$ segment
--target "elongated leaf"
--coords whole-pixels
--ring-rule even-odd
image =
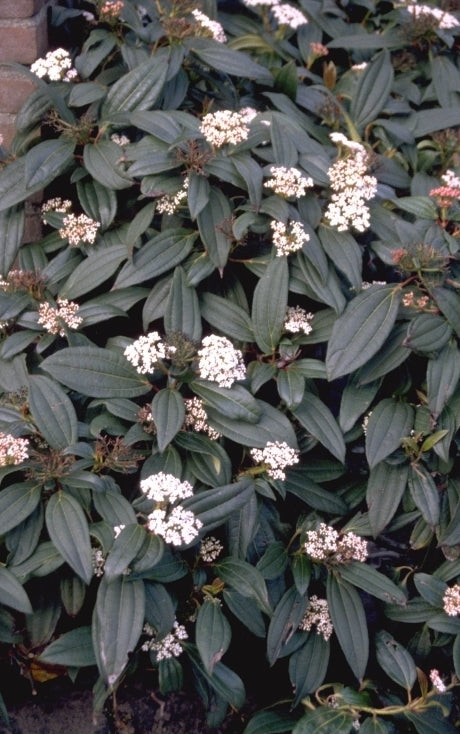
[[[220,487],[204,490],[195,494],[194,496],[186,499],[182,502],[184,508],[192,511],[203,524],[203,528],[207,531],[222,524],[231,514],[242,508],[248,503],[252,496],[254,491],[254,485],[252,479],[244,478],[237,482]]]
[[[349,373],[364,364],[377,353],[390,333],[395,321],[398,311],[400,296],[393,286],[383,285],[370,288],[361,293],[352,300],[343,313],[335,322],[329,343],[326,361],[326,369],[330,380]]]
[[[131,562],[139,552],[147,538],[146,531],[144,528],[136,523],[125,526],[115,539],[104,564],[104,575],[108,581],[124,574],[127,570]]]
[[[56,640],[47,646],[38,659],[42,662],[53,665],[62,665],[72,667],[78,667],[91,666],[96,664],[92,641],[91,626],[79,627],[63,634]]]
[[[125,245],[114,245],[109,248],[104,247],[91,250],[87,257],[78,265],[74,268],[70,276],[66,281],[60,290],[60,296],[71,300],[81,296],[99,287],[109,278],[113,275],[123,260],[127,259],[127,251]]]
[[[241,420],[250,423],[257,423],[261,415],[261,411],[256,399],[242,386],[235,384],[230,388],[219,387],[215,382],[203,380],[194,380],[190,385],[192,390],[204,401],[206,405],[212,407],[222,415],[233,420]]]
[[[93,574],[90,539],[87,521],[81,506],[74,497],[63,491],[59,491],[52,495],[46,508],[45,519],[48,532],[53,543],[60,553],[75,572],[85,583],[89,584]]]
[[[162,91],[168,71],[168,65],[163,55],[156,55],[147,61],[137,66],[127,74],[123,75],[110,89],[101,111],[101,118],[109,120],[115,114],[122,112],[131,112],[151,109]]]
[[[0,603],[26,614],[31,614],[33,610],[29,599],[23,587],[13,573],[5,567],[0,566]]]
[[[285,549],[285,544],[281,541],[275,541],[269,545],[267,549],[255,566],[266,580],[272,580],[278,578],[284,571],[287,565],[288,559],[287,553]]]
[[[158,446],[162,453],[183,425],[185,413],[185,408],[183,398],[177,390],[165,388],[157,392],[152,402],[152,416],[156,427]]]
[[[63,449],[77,441],[78,435],[78,424],[76,412],[70,399],[58,384],[46,376],[38,375],[32,375],[29,381],[29,405],[32,416],[39,430],[50,446],[55,449]]]
[[[208,203],[210,194],[210,184],[205,176],[194,173],[189,173],[189,183],[187,193],[187,203],[192,221],[195,220],[198,215],[206,205]]]
[[[305,714],[296,725],[291,734],[329,734],[349,734],[353,720],[350,712],[331,709],[323,706]]]
[[[231,628],[229,623],[222,611],[219,601],[210,598],[205,600],[198,611],[195,628],[196,644],[203,663],[207,672],[211,675],[216,664],[222,657],[228,648],[231,638]]]
[[[460,296],[456,291],[441,287],[437,287],[433,289],[434,297],[439,308],[457,335],[460,336]]]
[[[190,252],[196,238],[196,234],[184,229],[167,229],[144,244],[140,251],[134,254],[133,259],[124,265],[115,281],[113,288],[118,289],[142,283],[169,271],[185,259]]]
[[[25,158],[18,158],[0,171],[0,205],[2,212],[23,201],[34,192],[26,189],[25,164]],[[39,184],[36,189],[38,191],[41,187]]]
[[[13,266],[22,241],[25,220],[23,208],[13,207],[0,212],[0,237],[2,244],[0,251],[0,272],[5,277]]]
[[[426,523],[433,528],[438,524],[440,515],[440,496],[433,478],[423,466],[413,464],[409,475],[408,482],[410,493],[414,502],[421,513]]]
[[[293,410],[293,414],[306,430],[313,436],[341,462],[344,464],[346,449],[342,433],[334,417],[328,407],[313,393],[306,391],[300,405]]]
[[[85,166],[93,178],[103,186],[109,189],[121,190],[127,188],[132,185],[132,180],[120,165],[120,149],[117,144],[109,140],[101,140],[96,144],[90,143],[84,146],[83,157]]]
[[[357,88],[352,97],[350,108],[350,114],[358,129],[362,129],[370,122],[376,119],[386,103],[393,83],[394,73],[389,52],[386,49],[377,55],[372,62],[367,65],[360,77]]]
[[[76,144],[74,140],[64,137],[57,139],[44,141],[35,146],[26,154],[25,161],[25,169],[24,173],[26,180],[26,186],[28,193],[32,193],[49,184],[59,175],[63,173],[69,165],[73,159],[73,154]]]
[[[406,605],[407,601],[407,597],[403,590],[383,574],[378,571],[374,568],[366,564],[354,561],[349,566],[343,566],[340,570],[340,577],[344,579],[352,585],[361,589],[387,603]]]
[[[198,298],[195,288],[188,285],[185,273],[181,266],[175,268],[169,294],[166,303],[164,317],[164,324],[166,333],[181,332],[193,341],[198,341],[201,339],[202,331],[201,319]]]
[[[230,419],[211,407],[207,409],[209,419],[213,427],[225,436],[239,444],[251,447],[264,447],[267,442],[284,441],[293,448],[297,448],[297,442],[291,422],[281,412],[264,402],[258,400],[257,404],[261,412],[259,420],[255,423],[251,423]]]
[[[203,293],[200,302],[201,313],[204,319],[212,326],[216,328],[225,335],[233,339],[252,342],[254,338],[253,329],[250,318],[246,311],[239,305],[229,300],[211,293]]]
[[[254,337],[259,348],[266,354],[272,354],[278,346],[281,335],[286,314],[288,291],[288,269],[287,258],[282,257],[271,260],[255,288],[252,307],[252,321],[254,329]]]
[[[124,356],[103,348],[82,346],[65,348],[46,358],[41,365],[43,370],[68,387],[85,395],[93,397],[133,397],[145,394],[151,389],[148,382],[139,375]]]
[[[435,418],[437,418],[457,388],[460,377],[460,352],[455,343],[449,343],[442,350],[436,359],[429,360],[427,370],[427,381],[428,403],[429,407]]]
[[[381,630],[376,637],[376,653],[378,662],[389,677],[401,686],[410,691],[417,678],[416,666],[412,657],[405,648],[398,643],[387,631]]]
[[[253,79],[270,84],[274,80],[267,68],[254,62],[249,56],[239,51],[233,50],[218,42],[208,38],[201,38],[197,36],[190,42],[190,47],[193,52],[201,61],[215,69],[224,73],[240,77]]]
[[[364,414],[372,402],[381,384],[381,380],[375,380],[364,385],[360,384],[360,370],[350,376],[342,394],[340,406],[339,423],[340,427],[344,433],[352,429],[358,418]]]
[[[394,466],[385,462],[381,462],[370,471],[367,488],[366,497],[369,521],[374,537],[378,535],[394,517],[407,485],[409,470],[409,464]]]
[[[260,610],[254,601],[240,594],[233,589],[228,588],[224,588],[223,593],[223,598],[233,615],[257,637],[264,638],[266,633],[264,618]]]
[[[402,438],[409,436],[413,427],[414,413],[412,406],[389,398],[380,401],[370,414],[367,426],[366,437],[366,456],[371,469],[400,447]]]
[[[102,578],[98,591],[93,614],[92,632],[93,646],[99,671],[109,687],[113,687],[123,671],[128,661],[128,654],[133,651],[139,639],[144,621],[145,609],[145,597],[143,581],[129,580],[129,577],[121,576],[110,582]]]
[[[444,716],[441,708],[431,708],[422,712],[408,710],[404,715],[412,724],[418,734],[456,734],[457,728],[450,722],[448,718]]]
[[[330,643],[320,634],[313,633],[309,634],[306,643],[292,654],[289,660],[289,674],[291,682],[294,688],[295,699],[293,705],[296,706],[307,694],[312,693],[323,683],[328,668],[330,653]]]
[[[423,313],[416,316],[409,324],[404,345],[412,349],[429,354],[440,350],[446,345],[452,334],[452,330],[447,320],[438,314],[427,314]]]
[[[184,448],[187,452],[187,457],[193,472],[196,477],[206,485],[213,487],[217,487],[225,485],[231,481],[232,473],[232,465],[229,456],[220,444],[203,435],[196,434],[193,432],[182,432],[176,436],[175,444]]]
[[[282,734],[286,732],[291,732],[294,725],[297,719],[287,714],[280,713],[273,711],[260,711],[253,716],[244,730],[242,734]]]
[[[278,372],[277,383],[277,388],[279,396],[291,410],[297,408],[300,404],[304,395],[305,389],[305,378],[296,368],[296,364],[281,370]]]
[[[295,586],[291,586],[284,594],[275,609],[269,625],[267,637],[267,659],[272,666],[279,657],[286,654],[286,648],[293,636],[298,630],[299,625],[305,613],[308,602],[308,598],[299,594]]]
[[[223,581],[242,595],[254,600],[262,611],[268,614],[272,614],[268,598],[267,590],[264,579],[258,570],[245,561],[227,557],[215,565],[219,575]]]
[[[329,609],[335,632],[346,659],[355,676],[361,681],[364,675],[367,664],[369,649],[369,643],[366,619],[362,603],[358,593],[354,587],[343,581],[339,581],[333,574],[329,574],[327,581],[327,597]]]
[[[158,666],[159,684],[160,692],[165,695],[171,692],[181,690],[183,683],[183,671],[181,663],[175,657],[160,660]]]
[[[228,199],[220,189],[212,188],[209,193],[209,200],[203,207],[197,217],[197,221],[201,239],[208,253],[211,260],[221,274],[227,262],[231,242],[229,235],[229,230],[232,213]]]
[[[362,281],[362,254],[358,244],[349,232],[339,232],[333,228],[321,226],[318,231],[318,234],[323,248],[336,267],[344,274],[352,286],[358,291],[361,289]]]
[[[221,662],[215,664],[212,675],[207,672],[196,649],[193,645],[186,643],[185,646],[187,653],[193,665],[198,669],[200,674],[204,677],[209,686],[216,691],[219,696],[233,707],[237,709],[243,705],[246,695],[244,685],[240,677],[233,671]]]
[[[42,487],[36,482],[29,481],[22,483],[14,484],[0,491],[0,536],[14,528],[30,516],[40,502]]]

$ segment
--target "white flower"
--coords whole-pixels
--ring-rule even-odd
[[[184,399],[185,409],[186,410],[184,422],[185,426],[192,428],[195,432],[204,432],[213,440],[217,440],[221,435],[218,431],[211,427],[207,422],[208,416],[201,399],[197,397]]]
[[[456,175],[454,171],[450,169],[448,169],[445,174],[441,176],[442,181],[448,186],[453,188],[460,189],[460,177]]]
[[[153,533],[162,537],[166,543],[178,546],[185,544],[189,544],[199,533],[202,523],[191,510],[186,510],[180,505],[176,505],[168,515],[167,511],[161,508],[157,508],[147,516],[147,527]]]
[[[194,18],[202,29],[209,31],[212,38],[216,41],[224,44],[227,40],[225,33],[222,26],[219,22],[212,20],[205,14],[199,10],[196,9],[191,12]]]
[[[302,332],[307,335],[312,331],[311,321],[314,317],[314,313],[307,312],[299,306],[287,307],[285,320],[284,323],[284,329],[288,332],[293,334]]]
[[[456,584],[453,586],[447,588],[444,594],[443,599],[443,608],[447,615],[452,616],[456,616],[460,614],[460,585]]]
[[[184,180],[183,186],[176,194],[166,194],[160,198],[157,202],[156,208],[158,213],[173,214],[187,197],[187,193],[189,181],[188,176]]]
[[[433,686],[438,693],[446,693],[446,686],[441,678],[437,669],[432,669],[430,672],[430,679]]]
[[[116,133],[114,133],[110,136],[110,140],[116,144],[122,147],[127,145],[131,142],[128,136],[124,135],[120,135]]]
[[[100,577],[104,574],[105,558],[102,549],[91,548],[91,557],[93,572],[96,577]]]
[[[279,25],[285,25],[295,30],[299,27],[308,23],[308,20],[303,13],[294,7],[288,4],[276,4],[272,6],[273,14]]]
[[[71,210],[72,204],[71,200],[66,199],[64,200],[60,197],[55,197],[44,202],[41,207],[41,210],[43,218],[46,222],[46,212],[52,212],[67,213]]]
[[[47,53],[45,57],[37,60],[31,65],[30,70],[40,78],[48,77],[49,81],[59,81],[66,80],[66,77],[72,68],[72,63],[69,52],[61,48],[59,48],[54,51]]]
[[[223,544],[213,536],[208,536],[201,541],[199,550],[199,554],[201,558],[204,562],[210,563],[214,561],[220,554],[223,550]]]
[[[243,0],[243,1],[246,6],[251,8],[260,6],[271,7],[275,6],[279,4],[279,0]]]
[[[351,532],[340,534],[332,527],[320,522],[319,527],[315,530],[306,531],[307,539],[304,545],[304,550],[306,554],[316,561],[327,562],[332,565],[342,564],[346,564],[353,560],[362,562],[366,561],[368,555],[367,546],[367,542],[355,534]]]
[[[202,339],[202,346],[198,353],[199,360],[198,364],[198,368],[201,378],[216,382],[222,387],[231,387],[235,381],[242,380],[246,377],[246,369],[243,361],[242,352],[234,348],[230,341],[225,337],[221,336],[211,335]]]
[[[179,499],[184,499],[193,495],[193,489],[191,484],[186,481],[182,482],[172,474],[166,474],[162,472],[158,472],[140,481],[140,487],[142,491],[148,498],[160,503],[166,501],[173,503]]]
[[[298,198],[305,195],[306,189],[314,185],[313,180],[309,177],[304,176],[298,169],[293,167],[289,168],[282,166],[271,166],[270,171],[272,178],[263,183],[265,187],[273,189],[277,194],[286,198],[294,197]]]
[[[310,237],[305,231],[302,222],[294,221],[287,225],[279,221],[272,221],[270,225],[273,232],[273,244],[275,245],[277,257],[287,256],[301,249],[304,243],[309,241]]]
[[[13,435],[0,432],[0,466],[17,465],[21,463],[27,459],[29,455],[29,443],[28,439],[13,436]]]
[[[125,524],[122,524],[114,526],[113,531],[114,529],[114,537],[117,538],[126,526]]]
[[[331,226],[336,226],[339,231],[345,231],[352,227],[361,232],[365,231],[370,225],[370,213],[366,203],[375,196],[377,189],[377,178],[366,174],[369,163],[369,157],[364,147],[360,143],[348,140],[342,133],[331,133],[330,137],[334,143],[344,146],[348,152],[345,158],[340,158],[329,168],[328,173],[333,193],[325,215]]]
[[[284,469],[299,462],[299,451],[291,447],[285,442],[276,441],[274,442],[269,441],[262,450],[255,448],[250,450],[250,454],[254,461],[261,464],[266,465],[267,475],[273,478],[284,481],[286,477]]]
[[[155,631],[152,626],[147,623],[144,626],[143,630],[151,639],[145,641],[142,646],[142,650],[147,651],[153,651],[156,655],[157,661],[178,657],[182,652],[181,640],[186,640],[188,635],[184,626],[175,621],[173,625],[173,631],[164,637],[158,640],[154,639]]]
[[[233,112],[229,110],[224,110],[213,113],[209,113],[204,116],[200,126],[200,130],[209,144],[217,148],[221,147],[226,143],[236,144],[248,138],[249,132],[249,128],[241,114],[237,112]]]
[[[76,247],[82,243],[94,244],[100,223],[93,220],[83,213],[79,215],[68,213],[63,220],[63,227],[59,229],[59,234],[62,239],[67,239],[69,243],[72,247]]]
[[[145,335],[142,335],[124,350],[124,355],[136,368],[140,374],[145,374],[152,373],[161,361],[170,357],[175,352],[175,347],[168,345],[162,341],[160,335],[156,330]]]
[[[325,641],[329,640],[333,631],[333,625],[330,616],[327,600],[319,598],[315,595],[311,596],[304,616],[299,626],[300,629],[304,631],[310,631],[314,625],[316,628],[316,633],[322,636]]]
[[[422,17],[431,18],[436,22],[438,28],[445,30],[456,28],[460,24],[457,18],[451,14],[439,8],[434,8],[428,5],[414,2],[408,6],[408,10],[415,19]]]
[[[246,107],[239,109],[239,113],[245,123],[248,124],[257,116],[258,112],[256,109],[248,106]]]
[[[38,311],[39,315],[38,319],[38,323],[43,326],[45,330],[52,334],[58,334],[65,337],[65,326],[72,329],[77,329],[83,321],[82,317],[78,316],[79,306],[77,303],[63,299],[58,297],[56,301],[58,308],[47,302],[40,303]]]

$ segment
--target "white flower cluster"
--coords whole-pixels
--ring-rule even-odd
[[[256,7],[260,6],[271,7],[278,4],[280,0],[243,0],[244,4],[248,7]]]
[[[48,77],[49,81],[69,81],[77,75],[76,70],[72,68],[72,63],[69,52],[59,47],[56,51],[48,52],[44,58],[40,58],[33,63],[30,68],[31,72],[40,78]]]
[[[175,347],[165,344],[156,330],[145,335],[142,335],[130,345],[125,348],[124,355],[136,368],[138,373],[143,374],[152,373],[156,367],[162,360],[167,359],[175,352]]]
[[[447,588],[444,594],[443,599],[443,608],[446,613],[450,616],[456,616],[460,614],[460,584],[456,584],[453,586]]]
[[[79,306],[77,303],[58,297],[56,301],[58,308],[47,302],[40,303],[38,311],[38,323],[43,326],[45,330],[52,334],[58,334],[65,337],[65,327],[72,329],[77,329],[83,321],[82,317],[78,316]]]
[[[236,144],[248,138],[249,132],[249,128],[241,114],[230,110],[222,110],[214,113],[209,113],[204,116],[200,126],[200,130],[209,144],[217,148],[221,147],[227,143]]]
[[[193,487],[186,481],[182,482],[173,475],[160,472],[140,481],[140,487],[143,493],[150,499],[156,502],[156,508],[147,516],[147,527],[153,533],[163,538],[165,542],[177,546],[190,543],[197,535],[203,523],[196,517],[192,511],[186,510],[180,505],[169,508],[173,503],[193,495]]]
[[[186,410],[184,422],[186,426],[192,428],[193,431],[206,433],[212,440],[217,440],[222,434],[210,426],[207,421],[208,417],[207,413],[203,405],[203,401],[197,397],[184,399],[185,409]]]
[[[273,233],[273,243],[276,249],[276,256],[279,257],[287,256],[301,249],[304,243],[309,241],[310,235],[306,232],[302,223],[298,221],[292,221],[288,226],[280,221],[271,221],[270,225]]]
[[[176,194],[166,194],[157,201],[156,209],[158,213],[173,214],[184,200],[187,196],[189,181],[188,176],[184,180],[183,186]]]
[[[105,0],[105,1],[100,9],[100,19],[116,19],[124,8],[124,4],[123,0]]]
[[[155,630],[150,624],[146,623],[143,629],[144,633],[148,635],[151,639],[146,640],[142,645],[142,651],[153,651],[156,655],[157,662],[158,661],[175,657],[179,657],[182,652],[182,647],[179,641],[188,639],[188,635],[184,626],[175,621],[173,627],[173,631],[160,640],[155,640]]]
[[[269,441],[262,450],[255,448],[250,450],[250,454],[255,462],[265,465],[268,476],[280,480],[284,481],[286,477],[284,469],[299,462],[299,451],[291,447],[285,442],[276,441],[274,442]]]
[[[446,686],[441,677],[437,669],[432,669],[429,674],[431,682],[434,687],[438,693],[446,693]]]
[[[93,572],[96,577],[100,577],[104,574],[105,558],[102,549],[91,548],[91,557]]]
[[[148,529],[153,533],[163,538],[166,543],[178,546],[191,543],[198,534],[202,526],[202,522],[196,517],[192,511],[184,509],[181,505],[177,505],[168,513],[166,509],[158,508],[148,515],[147,522]]]
[[[114,537],[115,539],[119,536],[122,531],[126,526],[125,524],[122,524],[114,526],[113,531],[114,529]]]
[[[442,181],[448,186],[453,188],[460,189],[460,177],[456,175],[454,171],[450,169],[448,169],[445,174],[441,176]]]
[[[434,8],[428,5],[414,2],[408,6],[408,10],[415,19],[422,18],[432,18],[436,23],[439,29],[447,30],[460,26],[459,20],[456,17],[440,8]]]
[[[69,243],[72,247],[76,247],[82,243],[94,244],[100,223],[93,220],[83,213],[79,215],[68,213],[63,220],[63,227],[59,229],[59,234],[62,239],[67,239]]]
[[[28,451],[29,447],[29,443],[28,439],[13,436],[13,435],[0,432],[0,466],[14,465],[18,465],[27,459],[29,455]]]
[[[208,536],[201,541],[199,551],[199,555],[202,560],[207,563],[210,563],[217,559],[223,550],[223,546],[221,542],[213,536]]]
[[[294,197],[298,198],[306,195],[306,189],[311,187],[315,184],[310,177],[307,177],[294,167],[289,168],[282,166],[270,166],[270,173],[273,177],[269,179],[264,183],[264,187],[271,188],[277,194],[285,198],[289,198]]]
[[[226,43],[227,38],[222,26],[220,23],[211,19],[204,13],[197,9],[191,11],[194,18],[202,29],[209,32],[211,37],[216,41],[222,43]]]
[[[51,212],[66,213],[70,212],[72,206],[72,202],[67,199],[64,200],[60,197],[55,197],[44,202],[41,207],[42,217],[46,223],[46,213]]]
[[[311,321],[314,317],[314,313],[308,312],[299,306],[291,307],[288,306],[286,312],[284,324],[284,329],[291,334],[300,333],[309,334],[312,330]]]
[[[198,368],[201,378],[216,382],[221,387],[231,387],[235,381],[242,380],[246,377],[246,368],[243,361],[242,352],[234,348],[229,339],[223,336],[211,335],[202,339],[202,346],[198,353],[199,360],[198,364]]]
[[[357,535],[351,532],[348,532],[342,535],[332,527],[321,522],[317,530],[310,530],[306,533],[307,539],[304,545],[304,552],[315,561],[327,562],[329,565],[346,564],[353,560],[362,562],[366,561],[368,555],[367,542]]]
[[[304,616],[298,628],[304,631],[310,631],[314,625],[316,628],[316,633],[322,636],[325,641],[329,640],[333,632],[333,625],[330,616],[327,600],[319,598],[315,595],[311,596]]]
[[[256,109],[249,106],[240,108],[239,113],[243,120],[246,124],[250,124],[253,119],[257,116],[258,112]]]
[[[375,196],[377,189],[377,178],[366,174],[369,163],[369,157],[364,147],[359,143],[349,140],[340,133],[332,133],[330,136],[334,143],[342,144],[349,151],[344,158],[340,158],[329,168],[328,173],[333,193],[325,215],[331,226],[336,226],[339,231],[346,231],[353,227],[360,232],[364,232],[370,225],[370,213],[366,203]]]
[[[166,474],[162,472],[158,472],[140,481],[140,487],[142,492],[150,499],[160,503],[165,501],[173,503],[180,499],[184,499],[193,495],[193,486],[187,481],[182,482],[172,474]]]
[[[380,281],[374,280],[371,282],[363,281],[361,285],[361,290],[366,290],[372,286],[375,285],[385,285],[388,283],[385,281]]]
[[[285,25],[295,30],[299,27],[308,23],[308,20],[303,13],[296,8],[289,4],[285,3],[281,4],[276,3],[271,6],[273,14],[279,25]]]
[[[130,140],[128,136],[124,135],[125,134],[119,135],[118,133],[114,133],[110,136],[110,140],[121,147],[130,144]]]

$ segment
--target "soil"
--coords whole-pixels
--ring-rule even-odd
[[[231,712],[220,727],[212,730],[207,726],[203,705],[198,697],[182,691],[165,696],[144,687],[140,678],[117,693],[117,715],[113,717],[113,712],[93,714],[91,688],[74,689],[69,681],[50,681],[37,687],[36,695],[29,694],[6,702],[11,727],[0,724],[0,734],[212,734],[241,734],[247,722],[249,712]]]

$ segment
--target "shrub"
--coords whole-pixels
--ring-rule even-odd
[[[205,703],[211,728],[244,704],[254,671],[265,670],[284,703],[258,712],[247,724],[245,734],[345,732],[455,731],[455,674],[460,675],[460,481],[457,432],[460,424],[459,171],[460,80],[455,2],[443,8],[373,0],[227,3],[154,0],[98,1],[82,9],[54,8],[55,25],[84,33],[82,46],[71,53],[59,48],[27,70],[38,86],[20,112],[11,155],[3,150],[0,190],[1,263],[0,426],[1,640],[10,655],[33,673],[50,664],[64,666],[73,678],[81,667],[97,666],[94,700],[97,710],[136,666],[153,668],[150,685],[167,694],[191,680]],[[25,200],[45,189],[42,240],[22,245]]]

